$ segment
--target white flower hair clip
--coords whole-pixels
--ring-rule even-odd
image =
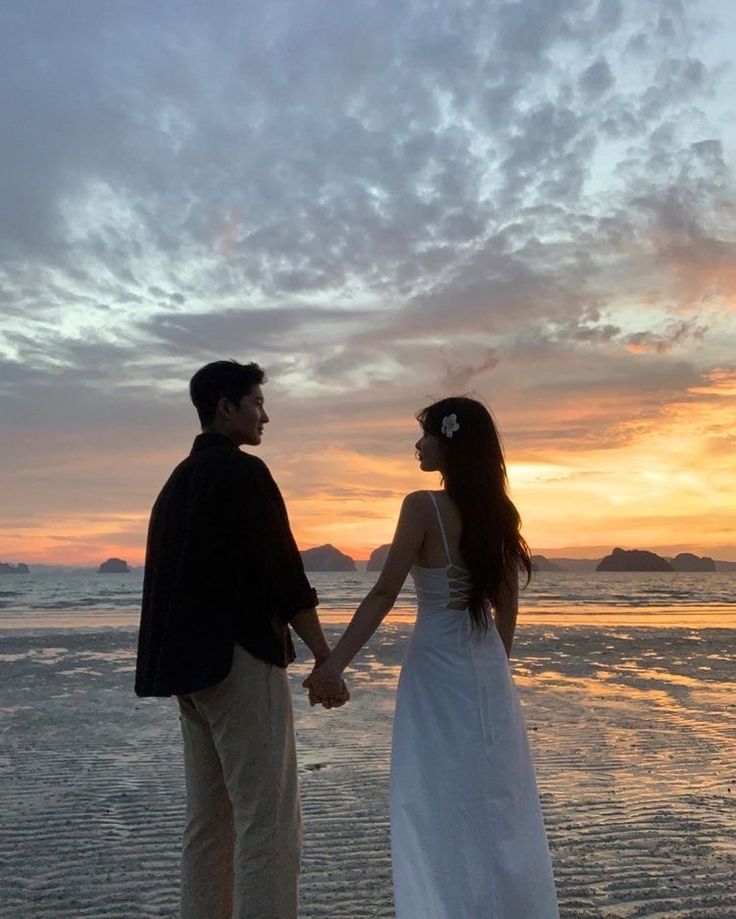
[[[455,412],[444,417],[442,422],[441,429],[442,434],[449,439],[452,439],[454,433],[460,429],[460,425],[458,421]]]

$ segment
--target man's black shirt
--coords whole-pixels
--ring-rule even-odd
[[[261,659],[284,668],[296,657],[287,622],[299,611],[317,605],[316,591],[309,585],[290,527],[283,499],[264,462],[242,451],[224,435],[206,432],[196,438],[190,455],[176,467],[155,502],[149,525],[135,689],[139,696],[185,695],[219,683],[230,671],[234,642]]]

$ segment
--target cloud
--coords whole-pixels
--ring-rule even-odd
[[[659,354],[665,354],[671,352],[674,347],[690,340],[702,340],[707,331],[706,327],[696,324],[695,320],[676,322],[662,335],[655,334],[651,331],[632,333],[622,338],[628,350],[643,351],[652,350]]]
[[[124,506],[123,476],[139,508],[192,433],[186,385],[198,365],[221,356],[263,361],[283,429],[271,441],[293,491],[307,495],[326,477],[324,463],[299,486],[301,460],[316,444],[389,463],[411,444],[414,411],[436,395],[473,388],[501,409],[512,448],[550,450],[557,441],[574,451],[628,442],[733,352],[736,275],[731,128],[721,114],[727,88],[720,62],[707,53],[702,24],[688,8],[663,0],[633,7],[616,0],[537,0],[434,4],[262,2],[155,5],[136,0],[121,7],[81,2],[25,4],[12,0],[0,11],[0,111],[4,112],[5,165],[0,177],[0,417],[11,438],[0,472],[27,469],[12,510],[85,501],[80,479],[106,508]],[[346,483],[331,479],[334,489],[364,489],[345,460]],[[50,449],[58,459],[56,480],[41,471]],[[410,480],[392,466],[391,494]],[[316,416],[314,440],[301,434],[306,419]]]
[[[441,382],[448,392],[460,392],[467,389],[473,380],[493,369],[498,365],[500,358],[497,352],[492,349],[485,349],[485,355],[476,363],[460,365],[451,362],[449,358],[445,358],[445,372]]]
[[[600,96],[610,89],[615,84],[615,79],[609,65],[605,58],[601,58],[590,65],[584,70],[579,79],[579,83],[581,90],[586,97],[591,100]]]
[[[260,352],[274,352],[282,354],[341,336],[352,326],[366,323],[374,315],[364,310],[306,307],[284,307],[272,306],[268,308],[249,308],[231,309],[220,312],[192,313],[160,313],[141,325],[141,330],[177,354],[186,353],[196,355],[225,353],[234,348],[240,354],[256,349]]]

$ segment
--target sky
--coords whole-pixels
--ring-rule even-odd
[[[193,372],[211,359],[257,360],[267,371],[266,403],[271,419],[259,452],[281,484],[300,547],[331,543],[359,559],[390,539],[402,496],[413,489],[439,487],[435,476],[420,472],[414,455],[417,409],[448,394],[473,394],[491,407],[503,437],[513,495],[534,552],[593,556],[616,546],[697,552],[736,560],[736,91],[732,55],[736,10],[730,0],[481,0],[271,0],[188,2],[6,0],[0,9],[0,561],[83,565],[114,555],[142,564],[149,508],[173,466],[187,454],[198,429],[186,387]]]

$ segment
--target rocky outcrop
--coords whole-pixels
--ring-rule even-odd
[[[385,562],[392,544],[385,544],[378,547],[372,551],[367,564],[367,571],[381,571],[385,563]]]
[[[13,564],[0,562],[0,574],[29,574],[29,567],[24,563]]]
[[[673,559],[671,563],[675,571],[682,572],[716,572],[716,562],[710,557],[700,557],[692,553],[680,553]]]
[[[129,573],[130,569],[126,561],[119,558],[113,557],[108,559],[99,566],[98,573]]]
[[[357,571],[355,561],[349,556],[329,544],[321,546],[305,550],[300,553],[304,564],[305,570],[310,571]]]
[[[652,552],[644,550],[624,550],[616,547],[611,554],[602,559],[595,569],[599,572],[611,571],[626,572],[637,572],[674,571],[673,566],[665,559]]]
[[[557,572],[566,570],[565,568],[542,555],[531,555],[532,570],[535,572]]]

